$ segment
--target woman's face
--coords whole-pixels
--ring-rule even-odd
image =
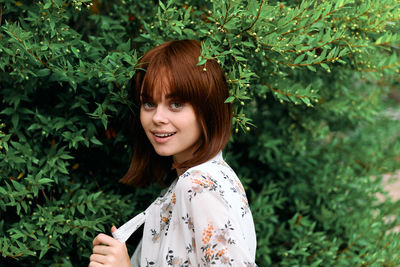
[[[201,134],[201,128],[196,116],[192,105],[188,103],[180,103],[163,93],[159,101],[152,101],[142,102],[140,109],[140,120],[143,128],[156,153],[161,156],[173,156],[174,162],[179,163],[183,162],[191,158],[193,154],[195,145],[199,142]]]

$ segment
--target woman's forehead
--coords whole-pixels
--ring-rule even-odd
[[[142,88],[141,93],[142,94],[140,94],[142,98],[150,98],[156,100],[161,100],[164,96],[165,98],[169,98],[173,97],[173,92],[172,94],[168,86],[157,86],[152,88],[148,87]]]
[[[182,77],[180,73],[173,72],[165,67],[160,67],[157,72],[153,67],[148,69],[145,75],[140,94],[141,98],[154,101],[161,101],[164,97],[167,99],[172,99],[186,102],[191,101],[193,93],[193,86],[191,86],[191,82],[190,77]]]
[[[165,95],[170,94],[170,82],[168,79],[165,71],[161,71],[156,77],[145,77],[145,81],[141,89],[140,93],[142,97],[148,97],[157,99],[160,98]]]

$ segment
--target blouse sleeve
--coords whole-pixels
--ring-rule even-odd
[[[240,221],[241,217],[234,213],[240,213],[233,204],[242,200],[228,199],[228,195],[232,199],[232,194],[227,194],[230,188],[225,188],[218,184],[217,180],[213,179],[210,175],[197,171],[195,174],[184,178],[177,192],[178,203],[182,205],[179,210],[183,223],[187,225],[187,229],[192,232],[193,239],[192,241],[197,263],[203,266],[213,265],[222,266],[256,266],[254,262],[254,255],[251,255],[250,250],[245,240],[243,225]]]

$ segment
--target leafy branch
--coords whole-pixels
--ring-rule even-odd
[[[7,33],[11,34],[22,46],[26,51],[38,61],[42,64],[47,68],[51,70],[51,67],[45,62],[40,59],[28,48],[26,46],[24,43],[15,33],[8,29],[5,29]]]

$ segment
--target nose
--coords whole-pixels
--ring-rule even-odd
[[[168,119],[167,112],[164,108],[163,105],[158,105],[153,115],[153,122],[156,124],[163,124],[168,123]]]

